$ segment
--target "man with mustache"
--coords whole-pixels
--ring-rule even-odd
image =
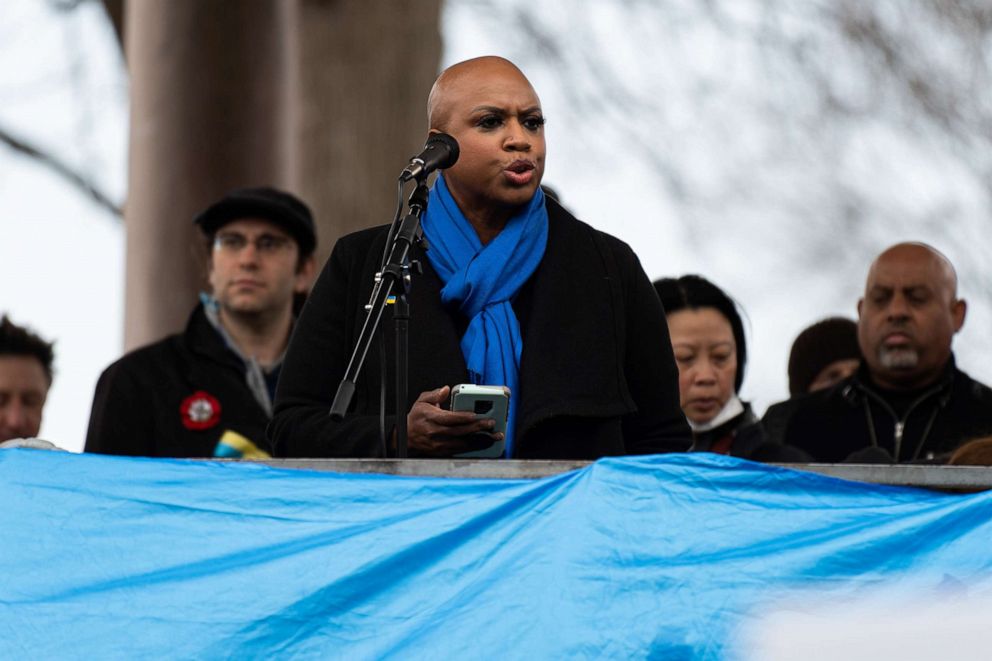
[[[957,297],[957,274],[948,259],[934,248],[921,243],[899,243],[882,252],[870,266],[863,298],[858,303],[858,340],[864,360],[856,373],[830,388],[799,399],[787,424],[784,441],[809,453],[817,461],[915,462],[942,461],[964,440],[992,432],[992,391],[957,368],[951,348],[952,338],[964,324],[967,303]]]
[[[679,407],[677,373],[661,305],[635,254],[627,245],[577,220],[540,190],[545,162],[544,116],[538,96],[520,69],[501,57],[481,57],[451,66],[439,76],[428,98],[429,133],[448,133],[460,144],[460,159],[435,179],[422,225],[428,247],[414,246],[410,257],[423,265],[423,275],[414,275],[410,296],[410,362],[407,416],[410,456],[445,457],[466,455],[517,458],[594,458],[607,455],[677,451],[689,448],[689,430]],[[386,240],[387,228],[379,227],[342,237],[321,274],[291,342],[269,431],[280,453],[289,456],[381,456],[394,454],[393,327],[388,312],[380,328],[386,349],[387,386],[385,423],[380,436],[380,352],[372,350],[359,377],[352,409],[342,422],[329,419],[328,410],[355,344]],[[505,386],[511,390],[507,434],[491,433],[493,421],[446,409],[452,386],[462,383]]]
[[[271,416],[275,388],[294,319],[294,299],[305,295],[313,278],[316,236],[311,212],[302,201],[283,191],[262,187],[233,190],[193,219],[206,238],[208,253],[208,278],[211,291],[194,310],[184,332],[135,351],[108,367],[98,381],[84,450],[108,454],[179,457],[271,457],[264,430]]]

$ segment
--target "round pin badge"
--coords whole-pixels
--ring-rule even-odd
[[[191,430],[203,430],[215,426],[220,420],[221,407],[219,401],[212,395],[204,391],[197,391],[183,400],[180,407],[181,420],[184,426]]]

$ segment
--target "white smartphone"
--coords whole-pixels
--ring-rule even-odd
[[[458,384],[452,389],[450,407],[451,411],[465,411],[474,412],[477,418],[488,418],[493,419],[495,423],[492,432],[505,433],[508,414],[508,408],[510,393],[508,387],[500,386],[465,384]]]
[[[470,411],[475,413],[477,418],[492,418],[495,422],[492,432],[501,432],[505,433],[507,421],[510,390],[504,386],[492,386],[468,384],[459,384],[452,389],[450,409],[454,411]],[[503,455],[505,447],[505,440],[495,441],[490,446],[477,450],[454,455],[458,458],[498,458]]]

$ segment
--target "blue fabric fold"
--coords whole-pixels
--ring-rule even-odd
[[[605,459],[578,471],[538,480],[439,479],[289,470],[254,464],[132,458],[26,450],[0,450],[0,659],[337,658],[359,659],[516,658],[741,659],[743,633],[759,630],[769,617],[828,604],[855,605],[880,592],[926,600],[992,595],[992,493],[957,495],[862,484],[710,454],[679,454]],[[818,620],[824,634],[839,635],[827,620]],[[946,621],[934,620],[927,636],[940,631]],[[895,613],[905,614],[911,599],[901,599]]]
[[[428,259],[444,284],[441,294],[442,302],[459,310],[470,320],[461,342],[461,349],[473,383],[483,385],[506,385],[511,392],[504,456],[512,457],[518,396],[519,370],[523,344],[519,324],[512,306],[512,299],[541,263],[547,243],[548,218],[543,191],[539,187],[527,206],[509,220],[505,228],[484,247],[473,227],[460,210],[441,175],[431,190],[422,225],[429,246]]]

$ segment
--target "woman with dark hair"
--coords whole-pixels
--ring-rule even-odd
[[[664,278],[653,283],[665,310],[675,357],[678,366],[681,407],[693,431],[694,441],[692,451],[702,451],[746,457],[765,439],[762,428],[750,405],[740,400],[738,395],[743,379],[747,356],[743,324],[734,301],[717,286],[699,275],[686,275],[679,278]]]

